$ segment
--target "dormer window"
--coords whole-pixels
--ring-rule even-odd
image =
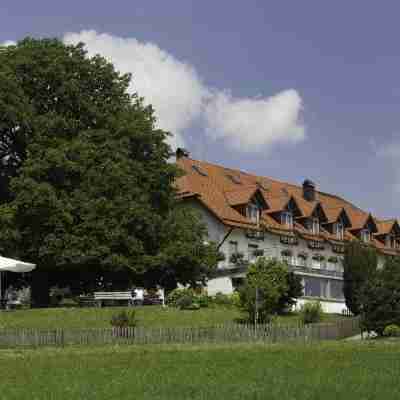
[[[293,228],[293,216],[292,212],[288,211],[285,211],[281,213],[281,224],[288,228]]]
[[[310,219],[309,218],[307,225],[308,229],[311,233],[316,235],[319,234],[320,230],[319,218],[314,217]]]
[[[342,240],[344,239],[344,226],[342,222],[338,222],[334,224],[334,233],[337,239]]]
[[[259,222],[260,210],[258,206],[252,203],[247,206],[247,217],[253,222],[258,224]]]
[[[386,247],[390,248],[395,249],[399,246],[397,246],[397,241],[394,235],[388,234],[386,237]]]
[[[370,233],[369,229],[363,229],[360,234],[362,242],[366,243],[370,242],[371,237],[371,233]]]

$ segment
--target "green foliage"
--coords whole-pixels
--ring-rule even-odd
[[[343,290],[347,308],[355,315],[359,315],[362,310],[361,300],[363,289],[366,283],[373,278],[377,270],[377,255],[375,250],[371,247],[354,240],[346,245],[344,260],[344,269],[343,276],[344,280],[343,285]]]
[[[256,308],[258,311],[258,320],[261,322],[268,322],[273,314],[277,312],[282,306],[281,300],[283,296],[288,296],[289,290],[288,276],[289,272],[286,264],[280,262],[275,259],[269,260],[261,256],[255,263],[250,265],[247,274],[246,284],[239,289],[240,303],[241,309],[247,312],[250,320],[254,321],[256,317]]]
[[[205,294],[201,294],[195,297],[195,303],[199,305],[200,308],[206,308],[210,306],[211,300],[209,296]]]
[[[112,316],[110,322],[110,324],[114,327],[124,328],[125,327],[136,327],[137,324],[136,313],[134,310],[122,310]]]
[[[383,268],[377,271],[365,284],[361,293],[362,313],[362,325],[369,331],[374,331],[379,335],[383,335],[385,328],[389,325],[395,324],[400,326],[400,257],[388,259]]]
[[[288,272],[287,276],[286,276],[288,288],[287,291],[282,293],[279,299],[276,311],[278,314],[282,314],[286,312],[290,311],[297,302],[297,298],[301,297],[303,294],[303,287],[301,277],[297,275],[292,272]]]
[[[192,284],[204,281],[217,264],[218,252],[215,245],[203,243],[206,229],[194,212],[178,204],[172,183],[181,173],[170,160],[171,152],[166,140],[169,134],[156,128],[153,110],[137,94],[129,95],[130,76],[118,73],[110,63],[100,56],[88,57],[83,45],[66,45],[56,39],[27,39],[0,50],[0,159],[3,167],[0,176],[0,250],[2,254],[36,263],[39,267],[32,275],[32,297],[37,305],[49,303],[48,289],[53,285],[70,286],[75,294],[101,287],[123,289],[132,283],[173,288],[177,283]]]
[[[295,344],[277,344],[269,347],[262,344],[206,345],[184,346],[184,350],[175,345],[145,346],[80,346],[61,349],[45,348],[38,350],[11,351],[1,350],[0,362],[2,366],[1,391],[2,398],[24,400],[53,398],[59,400],[86,399],[107,400],[111,399],[128,400],[161,399],[165,400],[212,399],[247,400],[251,399],[286,400],[313,400],[317,399],[332,400],[370,400],[374,399],[397,400],[399,391],[398,374],[400,367],[400,346],[396,344],[376,343],[366,346],[363,342],[328,342],[306,346]]]
[[[220,292],[217,292],[212,298],[212,302],[217,305],[228,306],[232,305],[232,299],[231,295],[224,294]]]
[[[301,307],[300,311],[301,319],[304,324],[316,323],[321,321],[323,316],[323,312],[321,304],[318,300],[314,302],[309,301],[305,303]]]
[[[167,304],[173,307],[179,307],[178,303],[179,303],[180,299],[185,298],[190,298],[192,303],[195,296],[194,290],[190,288],[176,288],[169,293],[167,297]]]
[[[387,326],[386,326],[383,332],[383,335],[387,337],[400,337],[400,326],[399,326],[395,324],[391,324]]]
[[[175,306],[180,309],[187,310],[187,309],[191,309],[194,304],[194,297],[190,295],[186,294],[182,296],[176,301]]]

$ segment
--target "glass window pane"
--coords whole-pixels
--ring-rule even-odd
[[[321,297],[321,282],[320,284],[321,279],[319,278],[308,277],[304,277],[304,294],[305,296],[316,297]]]
[[[338,280],[331,280],[330,283],[330,295],[332,298],[339,299],[344,299],[343,290],[343,282]]]

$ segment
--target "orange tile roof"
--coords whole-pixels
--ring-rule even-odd
[[[227,191],[225,192],[225,196],[229,205],[233,206],[237,205],[248,204],[249,202],[257,191],[259,189],[255,186],[251,186],[249,187],[236,190]]]
[[[279,211],[285,208],[292,197],[304,217],[310,216],[319,203],[326,216],[329,223],[335,222],[342,212],[346,213],[351,223],[351,227],[345,231],[345,240],[353,240],[357,238],[352,232],[358,229],[362,229],[370,218],[376,225],[379,233],[385,234],[392,225],[392,221],[383,221],[371,216],[371,214],[362,210],[346,200],[338,196],[316,190],[316,198],[315,202],[309,202],[304,199],[302,186],[292,184],[264,177],[202,161],[195,160],[188,157],[182,157],[177,160],[177,164],[183,169],[185,175],[177,179],[176,186],[179,195],[184,197],[196,195],[199,200],[226,225],[257,229],[257,225],[238,212],[233,206],[247,203],[258,189],[269,207],[262,214],[261,223],[265,228],[279,232],[290,232],[295,230],[304,235],[310,235],[310,233],[297,225],[292,230],[282,225],[268,214]],[[320,234],[327,239],[333,240],[337,239],[325,230]],[[197,167],[202,173],[197,172]]]

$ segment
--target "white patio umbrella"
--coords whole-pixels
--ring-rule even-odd
[[[32,271],[37,266],[34,264],[28,263],[8,258],[2,257],[0,255],[0,302],[3,298],[2,287],[2,283],[3,273],[6,271],[21,273],[28,272]]]

